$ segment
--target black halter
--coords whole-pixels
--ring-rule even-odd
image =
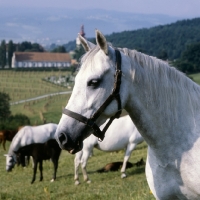
[[[87,118],[77,113],[71,111],[67,109],[63,109],[63,114],[65,114],[85,124],[91,128],[93,129],[93,133],[94,135],[102,140],[104,139],[105,133],[108,128],[112,122],[115,118],[119,118],[121,114],[122,110],[121,105],[120,93],[121,77],[122,73],[121,68],[121,55],[119,51],[120,50],[115,49],[116,61],[116,71],[114,76],[115,78],[114,87],[111,94],[110,95],[105,101],[101,107],[89,118]],[[110,118],[106,125],[102,131],[100,129],[96,124],[95,122],[97,119],[102,113],[106,108],[114,99],[118,102],[118,110],[116,114]]]

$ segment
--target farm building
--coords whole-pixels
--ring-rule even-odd
[[[66,53],[58,53],[40,52],[15,52],[13,53],[12,62],[12,68],[19,68],[38,67],[56,67],[61,68],[70,67],[72,63],[71,64],[71,59],[70,54]]]

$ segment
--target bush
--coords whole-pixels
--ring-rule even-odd
[[[29,125],[30,125],[30,119],[25,115],[21,114],[17,114],[15,115],[11,115],[7,120],[6,118],[5,122],[0,123],[0,130],[17,130],[20,126]]]

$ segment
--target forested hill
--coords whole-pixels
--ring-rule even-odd
[[[200,42],[200,18],[196,18],[194,19],[178,21],[174,23],[167,25],[162,25],[151,28],[146,28],[133,31],[124,31],[119,33],[115,33],[106,36],[107,40],[113,44],[113,46],[120,47],[124,47],[132,49],[136,49],[141,51],[147,54],[159,57],[161,54],[166,53],[169,60],[180,58],[182,52],[186,50],[187,45],[196,43]]]

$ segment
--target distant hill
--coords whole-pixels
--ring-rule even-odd
[[[142,29],[134,31],[126,31],[119,33],[114,33],[106,37],[108,41],[109,41],[115,46],[120,47],[124,47],[132,49],[137,49],[145,52],[150,55],[157,56],[164,51],[167,53],[169,59],[175,59],[180,57],[182,52],[186,50],[187,45],[196,43],[200,41],[200,18],[197,18],[189,20],[183,20],[167,25],[162,25],[147,29]]]
[[[196,43],[200,42],[200,18],[196,18],[194,19],[190,19],[178,21],[167,25],[161,25],[150,28],[144,28],[137,30],[129,31],[125,31],[117,33],[113,33],[109,35],[106,35],[107,40],[113,44],[113,46],[120,47],[124,47],[132,49],[136,49],[149,55],[152,55],[158,57],[164,52],[165,52],[170,60],[180,58],[182,52],[186,50],[187,45]],[[95,40],[93,38],[89,40]]]

